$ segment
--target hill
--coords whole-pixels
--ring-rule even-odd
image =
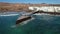
[[[0,2],[0,11],[16,11],[27,10],[28,9],[28,5],[27,4],[23,4],[13,3],[6,3]]]
[[[44,3],[40,4],[32,4],[28,3],[30,4],[20,3],[12,3],[0,2],[0,11],[20,11],[25,10],[23,11],[28,11],[28,7],[31,6],[40,6],[38,7],[43,6],[60,6],[60,4],[48,4]]]

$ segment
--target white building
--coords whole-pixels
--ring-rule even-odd
[[[55,6],[57,5],[54,6],[50,5],[52,6],[47,5],[49,6],[41,6],[39,7],[35,6],[31,6],[30,5],[29,10],[33,10],[37,11],[42,10],[48,12],[60,12],[60,6]]]

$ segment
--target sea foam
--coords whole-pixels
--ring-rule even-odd
[[[0,15],[1,16],[15,16],[20,14],[6,14],[4,15]]]

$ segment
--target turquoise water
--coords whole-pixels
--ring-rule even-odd
[[[14,12],[8,13],[10,12],[6,13],[2,13],[2,15],[0,12],[0,34],[4,34],[8,32],[7,31],[12,27],[10,26],[16,25],[16,21],[20,15],[20,14],[16,12],[12,13]]]
[[[2,17],[4,16],[1,17],[0,15],[0,33],[3,34],[60,34],[60,16],[48,15],[34,15],[32,16],[36,19],[30,21],[26,24],[21,26],[20,24],[19,26],[14,28],[11,28],[8,26],[15,25],[15,22],[18,17],[18,15],[15,16],[11,16],[7,17],[9,16]],[[11,17],[12,17],[12,18],[11,19]]]

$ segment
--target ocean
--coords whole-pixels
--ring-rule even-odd
[[[45,15],[44,13],[43,15],[32,15],[33,18],[35,19],[31,20],[27,23],[23,25],[19,25],[13,28],[11,28],[11,26],[16,25],[16,21],[18,17],[20,17],[22,13],[15,13],[13,12],[13,13],[6,13],[2,15],[2,14],[0,14],[0,34],[60,34],[60,16],[59,15]],[[14,14],[12,15],[12,14]],[[14,15],[14,16],[13,16]]]

